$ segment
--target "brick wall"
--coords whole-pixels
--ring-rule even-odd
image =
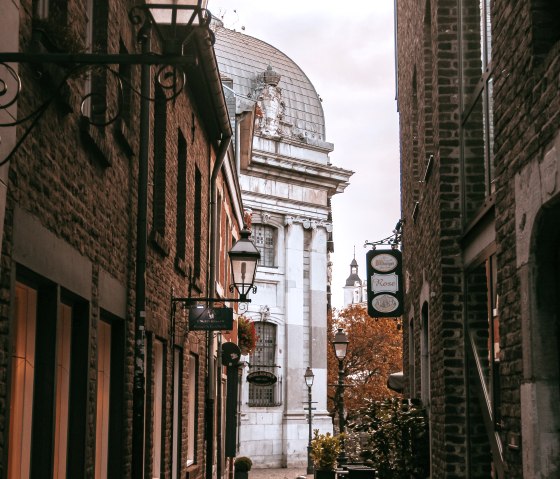
[[[0,276],[0,431],[0,455],[7,458],[10,394],[14,280],[23,269],[17,266],[13,253],[15,248],[14,223],[18,211],[35,220],[47,238],[55,237],[61,251],[52,252],[56,258],[66,247],[92,267],[81,279],[89,285],[88,380],[85,401],[87,409],[84,477],[94,477],[95,450],[97,374],[97,325],[102,313],[101,275],[109,275],[124,292],[124,317],[120,318],[124,325],[124,373],[122,421],[122,477],[130,477],[131,466],[132,408],[134,342],[137,185],[139,137],[139,97],[133,94],[128,126],[119,121],[103,128],[84,126],[79,110],[84,84],[83,76],[72,80],[46,111],[11,163]],[[176,101],[168,103],[165,235],[157,241],[149,241],[147,255],[146,293],[146,331],[164,342],[166,354],[164,413],[163,429],[171,432],[173,404],[172,387],[171,296],[188,296],[190,274],[195,268],[195,241],[200,242],[200,276],[192,281],[190,293],[194,296],[207,295],[210,168],[215,160],[215,144],[200,116],[196,92],[187,87]],[[199,356],[198,399],[197,464],[189,469],[190,479],[201,478],[204,473],[205,450],[203,440],[206,349],[204,333],[190,333],[186,337],[186,316],[178,313],[174,343],[184,350],[183,387],[188,383],[187,361],[191,350]],[[178,133],[179,129],[187,142],[186,241],[184,264],[176,262],[176,225]],[[108,52],[119,53],[121,41],[130,53],[138,52],[133,31],[126,15],[127,5],[122,2],[110,2]],[[22,66],[23,90],[19,104],[20,116],[27,114],[48,97],[52,84],[46,79],[37,79],[28,65]],[[31,1],[21,4],[21,44],[27,49],[31,40]],[[162,459],[165,474],[170,477],[172,437],[166,434]],[[68,3],[69,16],[74,19],[84,18],[85,1]],[[107,75],[106,92],[110,112],[114,112],[115,84],[111,75]],[[201,175],[201,210],[195,212],[195,170]],[[184,460],[187,441],[187,403],[183,401],[183,426],[181,431]],[[148,187],[148,234],[152,229],[153,187]],[[149,186],[153,184],[153,128],[150,134]],[[147,404],[150,404],[154,377],[147,370]],[[132,66],[132,80],[135,88],[139,89],[140,72],[138,66]],[[47,65],[49,76],[60,76],[62,68]],[[233,198],[226,195],[224,208],[231,215]],[[148,426],[145,450],[150,451],[153,438]],[[71,27],[81,34],[85,26],[76,20]],[[0,477],[4,477],[7,463],[2,461]],[[180,477],[188,473],[183,459]],[[236,219],[230,219],[229,228],[238,227]],[[68,283],[60,286],[73,292],[73,285]],[[149,457],[146,462],[147,471],[151,471],[152,463]],[[223,233],[227,240],[232,236],[231,230]],[[56,281],[47,270],[46,279]],[[193,238],[197,227],[201,237]],[[150,123],[154,123],[153,108]]]
[[[431,368],[432,477],[483,477],[489,467],[481,413],[469,387],[463,335],[464,311],[476,312],[476,306],[466,306],[463,296],[463,285],[466,233],[475,236],[482,207],[495,215],[496,240],[488,247],[496,249],[498,273],[500,360],[501,427],[497,428],[504,445],[504,478],[523,477],[522,453],[515,445],[522,431],[520,387],[523,381],[522,298],[532,292],[524,290],[518,273],[516,211],[522,199],[515,197],[515,176],[529,164],[541,161],[560,129],[559,103],[560,7],[553,2],[495,0],[492,5],[492,66],[494,113],[495,195],[484,196],[485,171],[480,162],[485,144],[480,142],[481,132],[464,124],[462,151],[460,140],[462,102],[460,84],[462,80],[467,96],[480,86],[480,45],[477,38],[465,29],[462,46],[458,41],[460,12],[464,23],[479,24],[479,2],[463,3],[448,1],[429,1],[420,3],[412,1],[398,2],[398,72],[401,145],[402,210],[404,219],[403,252],[407,289],[406,298],[404,356],[409,357],[409,319],[414,322],[415,391],[407,391],[412,396],[421,396],[420,372],[421,310],[424,301],[429,301]],[[423,183],[426,169],[421,166],[431,152],[434,156],[433,168]],[[470,117],[474,126],[482,120],[475,104]],[[463,77],[459,76],[460,47],[463,54]],[[465,458],[468,446],[470,451],[470,465]],[[471,296],[476,293],[472,283],[469,288]],[[408,360],[404,369],[408,375]]]

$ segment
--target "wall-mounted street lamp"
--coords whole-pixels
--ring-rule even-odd
[[[344,371],[343,362],[346,356],[349,342],[348,337],[345,333],[342,328],[339,328],[332,342],[335,355],[338,361],[339,368],[338,372],[337,395],[338,401],[339,429],[340,434],[345,434],[344,402]],[[347,463],[347,458],[345,452],[345,443],[343,435],[341,441],[341,450],[338,459],[339,467]]]
[[[311,458],[311,452],[312,430],[312,387],[314,380],[314,375],[312,369],[308,366],[304,375],[305,382],[308,389],[308,423],[309,427],[308,434],[307,459],[307,474],[313,474],[314,470],[313,464]]]
[[[251,232],[244,226],[240,233],[240,238],[232,247],[228,253],[231,265],[232,277],[232,284],[229,285],[230,292],[238,291],[239,298],[197,297],[172,297],[172,303],[180,303],[186,306],[198,302],[235,302],[248,303],[252,301],[247,297],[251,290],[254,294],[258,288],[254,284],[257,266],[260,257],[260,253],[250,238]]]
[[[230,287],[230,292],[237,290],[239,297],[239,301],[251,301],[246,299],[248,293],[252,290],[254,294],[257,288],[254,285],[255,276],[258,262],[260,258],[260,252],[249,238],[250,232],[245,226],[240,233],[240,238],[232,247],[228,254],[230,259],[232,269],[233,283]]]

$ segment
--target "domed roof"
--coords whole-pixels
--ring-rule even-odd
[[[232,80],[234,92],[242,97],[256,99],[256,93],[263,84],[278,86],[283,104],[283,113],[282,122],[285,130],[289,130],[289,135],[300,140],[315,140],[321,143],[325,142],[325,124],[323,110],[319,96],[309,79],[296,63],[279,50],[265,42],[250,36],[223,27],[220,21],[214,21],[213,25],[216,41],[214,47],[221,76]]]

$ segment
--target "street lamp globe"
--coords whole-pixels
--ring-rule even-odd
[[[235,288],[239,294],[239,298],[242,302],[247,299],[247,295],[251,289],[255,291],[254,283],[258,260],[260,259],[260,252],[249,238],[251,233],[248,229],[243,228],[240,233],[240,238],[232,247],[228,254],[230,259],[233,279],[233,283],[231,289]]]
[[[304,374],[305,382],[308,388],[311,388],[313,384],[314,379],[314,375],[312,369],[309,367],[308,366]]]
[[[345,333],[342,328],[338,328],[337,332],[332,343],[333,345],[335,354],[338,360],[341,361],[346,357],[348,345],[349,342],[348,337]]]

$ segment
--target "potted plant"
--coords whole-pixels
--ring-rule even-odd
[[[240,316],[237,321],[238,327],[238,345],[240,349],[242,354],[247,355],[251,353],[256,347],[257,337],[254,323],[244,316]]]
[[[252,466],[252,462],[250,458],[244,456],[240,456],[235,459],[234,464],[234,479],[248,479],[248,473]]]
[[[336,479],[336,468],[337,458],[341,450],[340,439],[340,435],[334,436],[328,432],[325,434],[319,434],[319,430],[315,430],[313,439],[311,442],[311,457],[313,461],[315,470],[315,479]]]

